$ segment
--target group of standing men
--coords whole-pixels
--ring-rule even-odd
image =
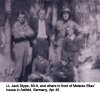
[[[12,28],[13,44],[13,48],[15,63],[15,69],[14,71],[15,81],[19,81],[19,79],[21,76],[25,76],[25,72],[28,62],[28,61],[32,61],[30,60],[28,60],[29,54],[29,48],[31,47],[33,48],[31,52],[32,56],[31,58],[34,56],[32,63],[32,74],[28,76],[28,81],[34,81],[38,80],[42,78],[43,80],[44,81],[71,82],[77,81],[77,73],[78,61],[78,57],[81,46],[81,41],[80,37],[82,30],[80,26],[77,23],[70,19],[70,15],[71,11],[69,8],[66,8],[62,9],[61,16],[61,18],[56,21],[56,25],[54,27],[51,23],[51,21],[46,18],[46,10],[41,8],[38,12],[38,18],[33,18],[33,16],[29,23],[25,18],[25,14],[21,12],[18,16],[18,21],[14,24]],[[75,31],[80,33],[76,35]]]

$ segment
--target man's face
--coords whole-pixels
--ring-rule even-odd
[[[22,24],[26,23],[25,22],[25,14],[19,14],[18,21]]]
[[[45,18],[45,13],[46,15],[45,10],[40,10],[39,14],[39,18],[42,20],[46,19]]]
[[[69,64],[68,63],[68,61],[63,60],[61,61],[63,65]]]
[[[74,32],[73,28],[69,27],[68,26],[67,31],[68,35],[70,36],[74,34]]]
[[[63,18],[64,20],[68,20],[69,18],[69,13],[68,12],[64,12],[63,14]]]

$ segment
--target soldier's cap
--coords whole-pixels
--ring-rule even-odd
[[[65,13],[65,12],[70,13],[72,11],[68,8],[63,8],[62,12]]]
[[[44,57],[42,58],[47,58],[47,56],[46,52],[42,50],[38,50],[38,55]]]
[[[25,10],[19,10],[18,12],[18,16],[20,14],[25,14]]]
[[[61,60],[63,60],[67,62],[68,62],[68,58],[63,55],[61,56]]]

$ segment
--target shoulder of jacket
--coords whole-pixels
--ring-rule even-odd
[[[76,22],[72,20],[68,20],[68,23],[76,23]]]
[[[43,60],[47,63],[48,63],[50,62],[46,59]]]
[[[61,19],[57,20],[56,24],[57,23],[63,23],[63,20],[59,20]]]
[[[19,22],[18,21],[14,23],[13,27],[19,26]]]
[[[63,20],[59,20],[56,22],[56,26],[62,26],[63,24]]]

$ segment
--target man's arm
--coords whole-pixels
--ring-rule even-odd
[[[31,28],[34,32],[34,36],[36,39],[37,35],[38,25],[38,19],[36,18],[31,18],[29,24]]]
[[[73,76],[74,75],[73,64],[71,63],[69,63],[67,68],[68,70],[63,74],[66,76]]]
[[[32,73],[36,73],[36,67],[37,59],[34,59],[32,66]]]
[[[26,33],[21,31],[20,32],[20,27],[17,22],[16,22],[12,28],[12,35],[14,38],[15,39],[26,38]]]
[[[84,30],[79,24],[72,20],[69,20],[68,23],[69,28],[70,26],[75,28],[75,30],[77,30],[80,34],[80,36],[83,36],[84,32]]]
[[[27,30],[26,35],[27,36],[34,36],[34,32],[28,24],[26,26],[26,32]]]
[[[17,27],[17,26],[14,25],[12,29],[12,34],[14,37],[16,39],[21,37],[20,33]]]
[[[56,64],[53,70],[52,75],[57,77],[61,77],[62,79],[62,75],[61,75],[59,70],[60,64]]]
[[[46,63],[46,75],[50,75],[50,64],[48,60]]]

